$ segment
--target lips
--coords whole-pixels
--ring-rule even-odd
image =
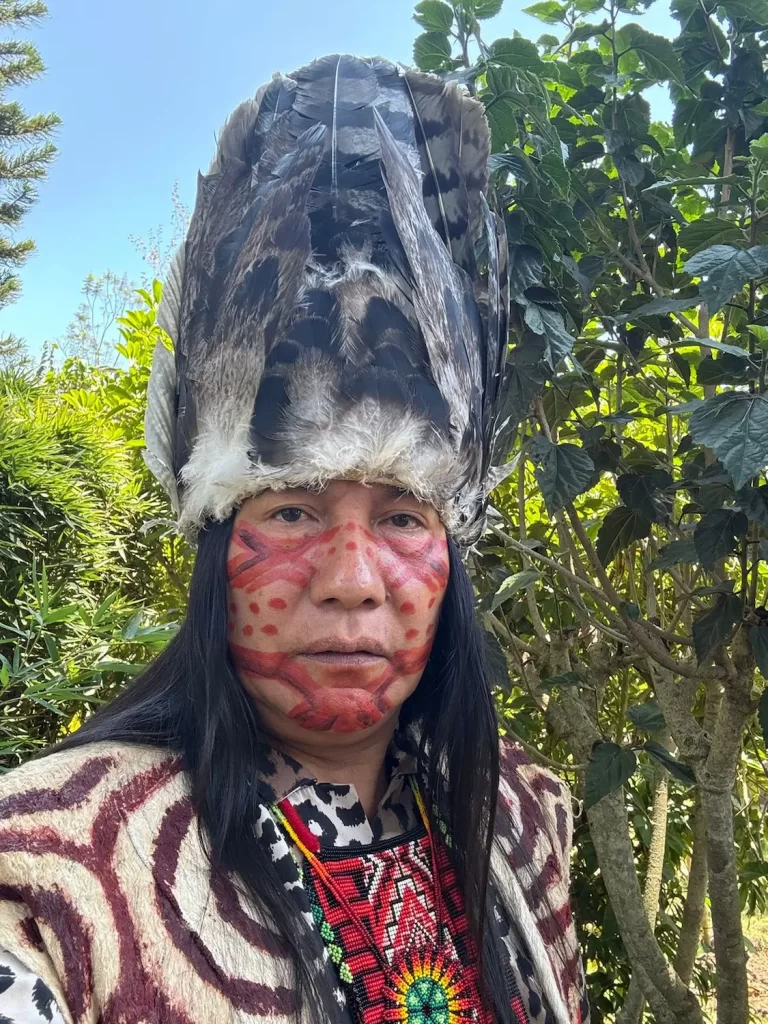
[[[377,658],[388,658],[389,654],[384,645],[379,641],[372,638],[364,637],[353,639],[345,639],[337,637],[325,637],[314,641],[306,646],[299,654],[319,658],[327,655],[329,659],[344,656],[353,656],[366,657],[370,660]]]

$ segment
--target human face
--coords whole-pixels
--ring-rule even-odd
[[[433,508],[391,487],[333,480],[321,493],[300,489],[265,493],[247,500],[237,512],[228,553],[230,649],[239,677],[256,702],[267,729],[287,739],[309,738],[308,731],[353,734],[394,720],[401,705],[416,688],[429,656],[449,572],[446,532]]]

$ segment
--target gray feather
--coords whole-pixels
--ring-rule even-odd
[[[148,467],[169,496],[175,512],[179,512],[179,497],[174,465],[176,374],[174,357],[162,342],[158,342],[154,351],[147,393],[147,406],[145,414],[145,449],[142,455]]]
[[[483,337],[478,337],[469,308],[475,304],[470,281],[453,262],[445,245],[433,227],[421,197],[421,183],[416,173],[403,156],[385,122],[375,110],[376,122],[380,141],[385,182],[393,219],[413,276],[415,309],[429,355],[431,369],[440,390],[449,405],[453,427],[460,444],[465,445],[469,436],[476,440],[479,426],[478,406],[482,395],[479,352]]]

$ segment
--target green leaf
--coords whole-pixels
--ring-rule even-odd
[[[653,740],[648,740],[644,744],[642,749],[646,752],[665,768],[671,775],[689,786],[696,784],[696,778],[692,768],[676,759],[664,746]]]
[[[702,216],[691,221],[681,228],[678,237],[679,246],[686,250],[691,257],[701,250],[718,243],[735,243],[744,239],[744,232],[736,225],[713,214]]]
[[[70,603],[50,610],[43,615],[43,622],[47,625],[53,624],[59,622],[72,620],[78,614],[80,606],[78,603]]]
[[[602,563],[607,566],[620,551],[625,549],[632,542],[647,537],[650,533],[652,522],[631,509],[624,506],[618,506],[606,515],[598,533],[596,543],[596,551]]]
[[[476,0],[472,5],[472,10],[476,18],[480,20],[488,19],[493,17],[500,13],[503,5],[503,0]]]
[[[751,645],[757,666],[762,676],[768,680],[768,625],[761,624],[756,626],[752,626],[749,631],[749,636]]]
[[[414,19],[429,31],[434,31],[441,34],[447,34],[450,30],[453,23],[454,13],[450,5],[439,0],[421,0],[415,7]]]
[[[566,328],[563,317],[559,312],[529,301],[525,307],[524,319],[527,325],[535,334],[543,335],[548,343],[544,358],[552,370],[556,369],[558,363],[569,355],[574,345],[574,338]]]
[[[649,565],[649,570],[671,568],[678,564],[695,564],[699,559],[693,539],[672,541],[661,548],[658,555]]]
[[[429,71],[442,69],[451,56],[451,45],[447,36],[439,32],[429,31],[418,36],[414,42],[413,53],[414,62],[421,70]]]
[[[649,76],[658,81],[672,81],[680,85],[685,85],[683,71],[671,41],[665,37],[652,34],[637,24],[631,23],[622,27],[616,34],[617,45],[622,49],[630,48],[639,55]]]
[[[742,612],[741,602],[738,596],[732,594],[728,595],[722,594],[710,609],[700,614],[693,623],[692,630],[695,650],[699,664],[709,659],[716,649],[730,637],[734,627],[741,620]]]
[[[768,23],[768,3],[764,0],[719,0],[718,5],[723,10],[731,21],[746,21],[761,27]]]
[[[586,772],[585,787],[585,808],[590,809],[605,796],[624,785],[633,775],[637,766],[636,754],[631,750],[625,749],[612,742],[598,742],[593,749]]]
[[[553,150],[544,155],[541,160],[539,166],[541,172],[551,183],[562,198],[569,198],[571,182],[571,176],[560,155]]]
[[[687,388],[690,384],[691,380],[691,367],[689,362],[680,354],[673,351],[670,355],[670,361],[680,375]]]
[[[615,319],[617,323],[621,323],[647,316],[652,316],[668,314],[674,312],[681,312],[695,308],[702,301],[700,297],[693,296],[687,298],[661,297],[644,304],[628,313],[623,313]]]
[[[538,581],[541,577],[541,573],[535,570],[524,570],[507,577],[501,584],[494,596],[491,605],[491,611],[495,610],[505,601],[527,587]]]
[[[764,743],[768,746],[768,689],[765,689],[760,696],[758,706],[758,719],[763,736]]]
[[[642,190],[645,193],[666,188],[676,188],[698,186],[716,186],[726,184],[736,184],[745,181],[737,175],[731,175],[722,177],[703,175],[690,177],[671,179],[662,179]]]
[[[768,465],[768,396],[732,391],[716,395],[707,399],[694,411],[690,421],[690,432],[696,443],[712,449],[732,476],[735,489],[739,490],[755,475]]]
[[[592,460],[582,447],[568,443],[555,445],[540,433],[528,444],[528,453],[535,465],[535,476],[550,515],[554,515],[588,487],[595,468]]]
[[[632,473],[620,475],[616,481],[617,490],[622,501],[626,506],[652,522],[664,522],[668,520],[672,509],[672,499],[670,495],[662,493],[673,485],[673,479],[665,470],[653,470],[642,475]]]
[[[610,28],[610,22],[604,21],[598,24],[592,23],[582,23],[574,28],[565,41],[564,46],[572,43],[586,40],[602,34],[607,34]]]
[[[748,528],[748,519],[743,512],[732,509],[716,509],[705,514],[697,524],[694,533],[694,543],[700,562],[705,569],[712,571],[719,561],[737,550],[739,539],[746,535]]]
[[[656,699],[649,699],[645,703],[631,706],[627,708],[627,716],[636,728],[640,731],[652,733],[662,731],[666,725],[663,713]]]
[[[731,300],[736,293],[749,281],[761,278],[768,272],[768,245],[760,245],[745,249],[738,249],[728,245],[714,245],[691,257],[684,265],[686,273],[704,279],[700,290],[709,303],[710,314]]]
[[[557,24],[563,22],[568,9],[568,5],[564,3],[558,3],[557,0],[542,0],[523,9],[523,12],[544,22],[550,24]]]
[[[581,674],[574,672],[566,672],[553,676],[543,678],[540,682],[538,690],[550,690],[556,687],[563,687],[580,686],[585,684],[586,680]]]
[[[522,38],[498,38],[490,47],[488,59],[495,63],[509,66],[509,67],[537,72],[545,69],[545,63],[542,59],[534,43]]]
[[[696,344],[696,346],[703,345],[709,348],[742,358],[749,358],[749,352],[742,348],[710,338],[703,339],[686,339],[686,343],[685,347]]]
[[[757,522],[768,534],[768,485],[762,485],[758,487],[745,486],[736,493],[736,499],[743,511],[751,521]]]

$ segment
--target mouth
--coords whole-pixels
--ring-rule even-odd
[[[381,642],[368,638],[361,638],[357,640],[343,640],[339,638],[323,638],[308,645],[298,655],[317,663],[348,667],[377,665],[388,658],[388,654]]]

